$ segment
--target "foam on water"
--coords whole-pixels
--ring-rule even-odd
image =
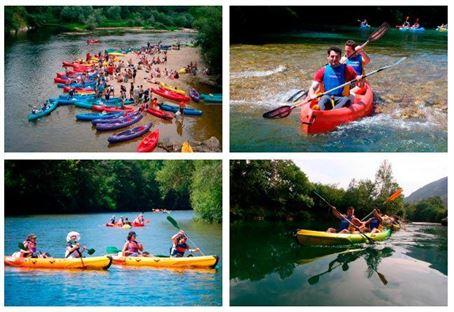
[[[287,68],[282,65],[277,66],[279,67],[270,70],[262,71],[252,71],[234,72],[230,74],[230,78],[233,79],[240,79],[258,77],[264,77],[268,76],[285,71]]]

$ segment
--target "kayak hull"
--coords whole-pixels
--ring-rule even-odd
[[[161,103],[163,104],[159,104],[159,106],[162,110],[169,111],[175,113],[180,110],[179,106],[175,105],[168,104],[166,103]],[[203,114],[204,113],[200,110],[186,107],[183,109],[183,113],[184,115],[199,116]]]
[[[315,134],[329,132],[334,130],[339,126],[359,119],[371,115],[373,111],[373,94],[372,90],[368,84],[365,84],[365,89],[364,94],[357,94],[353,102],[349,107],[345,107],[333,110],[314,110],[311,108],[319,102],[313,101],[301,107],[300,119],[303,131],[308,134]]]
[[[67,269],[90,270],[107,270],[112,263],[112,257],[108,256],[85,258],[82,259],[78,258],[19,258],[7,256],[4,261],[6,266],[28,268],[51,269],[56,269],[60,270]]]
[[[125,266],[145,267],[160,268],[214,268],[217,264],[219,260],[219,256],[213,256],[209,256],[191,257],[131,257],[113,256],[113,264]]]
[[[190,98],[188,96],[181,94],[165,89],[161,87],[161,88],[152,89],[152,92],[162,97],[178,102],[189,102],[190,100]]]
[[[113,135],[108,138],[108,142],[112,144],[127,141],[141,136],[148,132],[152,126],[152,125],[151,121],[149,124],[136,127],[132,129],[129,129]]]
[[[137,147],[137,152],[152,152],[157,147],[159,140],[159,129],[156,129],[149,134],[141,141]]]
[[[118,122],[112,123],[100,123],[96,124],[96,129],[99,131],[107,131],[114,130],[122,128],[129,126],[138,122],[143,118],[143,117],[142,113],[133,117],[131,117],[125,118]]]
[[[302,229],[297,232],[296,236],[300,244],[306,246],[315,246],[313,245],[321,246],[352,245],[356,244],[367,243],[368,241],[364,236],[360,234],[336,233],[331,233],[320,231],[315,231]],[[366,233],[365,235],[370,238],[374,241],[383,241],[387,239],[391,234],[391,229],[387,229],[383,231],[378,233]]]
[[[151,108],[149,108],[148,107],[147,112],[154,116],[167,120],[171,120],[175,117],[173,113],[167,111],[159,110]]]
[[[28,119],[29,121],[33,121],[50,114],[52,111],[56,109],[58,105],[58,101],[53,101],[55,102],[50,102],[46,110],[41,110],[35,113],[31,113],[28,115]]]

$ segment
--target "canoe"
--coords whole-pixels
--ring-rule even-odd
[[[152,88],[152,93],[154,93],[160,96],[174,101],[181,102],[186,102],[190,101],[190,98],[188,96],[177,93],[163,88]]]
[[[165,103],[160,103],[162,104],[158,104],[161,109],[167,111],[174,112],[175,114],[178,110],[179,112],[179,106]],[[197,109],[187,107],[183,109],[183,114],[186,115],[198,116],[202,115],[203,112],[202,111]]]
[[[148,132],[152,126],[152,125],[151,121],[150,123],[129,129],[112,135],[113,136],[108,137],[108,142],[111,143],[116,143],[131,140],[135,138],[139,137]]]
[[[368,241],[363,235],[359,234],[351,234],[331,233],[320,231],[315,231],[311,230],[301,229],[296,234],[299,243],[306,246],[318,245],[322,246],[343,245],[348,245],[366,243]],[[383,241],[390,237],[391,233],[391,229],[387,229],[381,232],[372,234],[370,233],[364,234],[369,237],[374,241]]]
[[[365,89],[364,94],[357,94],[352,104],[348,107],[332,110],[314,110],[311,108],[319,102],[316,100],[306,104],[301,108],[300,119],[302,126],[304,132],[308,134],[314,134],[327,132],[335,130],[340,125],[351,122],[372,114],[373,108],[373,94],[372,90],[368,84],[365,84]]]
[[[119,116],[114,118],[102,119],[95,119],[91,120],[92,124],[96,126],[96,124],[101,123],[114,123],[123,121],[124,119],[131,118],[140,114],[140,111],[137,111],[133,112],[122,112],[126,115]]]
[[[214,268],[217,264],[219,260],[219,256],[208,255],[210,256],[179,257],[133,257],[113,256],[113,264],[125,266],[145,267],[164,268]]]
[[[192,153],[193,151],[193,150],[191,146],[188,141],[185,141],[182,145],[181,152],[184,153]]]
[[[100,123],[96,124],[96,129],[99,131],[107,131],[114,130],[126,127],[136,123],[142,119],[144,115],[140,114],[135,116],[126,118],[118,122],[112,123]]]
[[[123,112],[113,112],[111,113],[88,113],[76,114],[75,116],[76,120],[85,121],[91,121],[95,119],[108,119],[112,118],[119,117],[125,113]]]
[[[160,118],[164,119],[169,120],[173,119],[175,117],[173,113],[162,110],[152,109],[154,108],[148,108],[147,111],[148,112],[153,115]]]
[[[58,105],[58,101],[47,101],[48,105],[46,109],[41,109],[34,113],[33,112],[28,115],[28,120],[31,121],[36,120],[40,118],[50,114],[52,111],[56,109]]]
[[[222,94],[206,94],[202,93],[199,98],[205,102],[212,103],[222,103]]]
[[[107,270],[112,263],[112,257],[108,256],[93,257],[80,259],[80,258],[19,258],[10,256],[6,256],[4,261],[6,266],[29,268],[52,269],[59,269],[100,270]]]
[[[161,88],[167,89],[167,90],[175,92],[179,94],[186,95],[186,91],[183,90],[177,87],[172,86],[167,84],[163,82],[158,83],[160,84]]]
[[[199,102],[200,100],[200,95],[197,90],[193,89],[195,88],[190,88],[189,91],[189,95],[194,102]]]
[[[159,129],[156,129],[145,137],[139,144],[137,147],[137,152],[151,152],[155,149],[158,144],[159,138]]]

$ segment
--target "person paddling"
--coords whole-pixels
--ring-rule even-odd
[[[144,213],[141,213],[133,220],[133,224],[136,225],[143,225],[145,224],[145,220],[143,214]]]
[[[307,97],[312,100],[317,98],[317,93],[332,89],[355,79],[361,80],[362,76],[357,74],[354,68],[349,65],[340,63],[342,51],[337,47],[330,47],[327,51],[327,58],[328,64],[319,69],[315,74]],[[349,95],[349,86],[346,87],[335,90],[321,97],[318,103],[318,108],[321,110],[334,109],[341,108],[352,103],[352,99]]]
[[[83,257],[83,252],[88,249],[87,248],[86,246],[82,246],[79,242],[80,238],[80,234],[78,232],[72,231],[67,234],[66,241],[67,241],[66,246],[65,258],[79,258]]]
[[[418,29],[422,26],[420,26],[419,18],[416,18],[416,19],[415,23],[410,27],[414,29]]]
[[[136,240],[137,234],[133,231],[132,231],[128,233],[127,239],[122,249],[122,256],[136,257],[143,256],[148,256],[148,253],[144,252],[143,253],[144,248],[142,244]]]
[[[351,223],[355,225],[362,231],[363,227],[364,229],[364,224],[359,219],[355,217],[354,212],[354,208],[352,207],[348,207],[345,215],[341,214],[334,206],[331,210],[333,215],[340,220],[339,229],[337,230],[334,228],[329,228],[328,227],[327,232],[332,233],[354,233],[356,229],[349,223]]]
[[[23,243],[22,243],[25,248],[26,249],[21,249],[20,252],[19,256],[21,257],[38,258],[45,258],[49,257],[47,253],[41,253],[37,248],[37,236],[34,234],[30,234],[30,236],[29,234]]]
[[[348,40],[345,44],[344,50],[346,54],[341,58],[341,63],[346,64],[352,67],[355,71],[357,75],[361,75],[365,74],[365,66],[370,63],[370,59],[366,52],[363,50],[363,46],[359,45],[353,40]],[[362,93],[364,85],[364,81],[350,90],[350,94],[354,95],[357,93]]]
[[[190,250],[190,246],[187,243],[187,237],[184,231],[180,230],[179,232],[174,235],[171,239],[172,239],[173,245],[170,253],[171,257],[183,257],[186,251],[193,252],[199,252],[200,250],[199,248],[191,249]]]
[[[410,26],[410,16],[407,16],[405,20],[401,26],[403,28],[409,28]]]
[[[366,221],[365,225],[369,232],[374,233],[376,233],[381,232],[383,221],[381,211],[378,209],[374,209],[373,212],[373,217]]]
[[[364,18],[364,20],[360,22],[360,27],[369,27],[369,25],[366,18],[365,20]]]

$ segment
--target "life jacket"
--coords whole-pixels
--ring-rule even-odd
[[[362,75],[364,71],[363,64],[362,56],[359,54],[356,55],[351,57],[347,59],[345,64],[349,65],[354,68],[355,72],[356,70],[357,75]]]
[[[78,250],[76,249],[71,252],[68,252],[68,247],[71,248],[75,247],[73,246],[78,242],[74,241],[69,241],[68,243],[67,241],[66,247],[65,258],[80,258],[81,256]]]
[[[131,253],[138,253],[139,251],[138,243],[135,241],[128,241],[128,246],[127,250]]]
[[[339,227],[339,231],[341,231],[345,229],[348,229],[350,225],[350,223],[344,219],[343,218],[340,222]],[[351,222],[353,217],[344,217]]]
[[[370,224],[370,228],[371,230],[375,228],[378,228],[380,224],[379,220],[375,218],[372,218]]]
[[[325,91],[339,86],[345,83],[345,76],[346,64],[341,64],[334,68],[330,65],[328,63],[325,67],[325,71],[323,79],[323,87]],[[327,95],[334,96],[339,96],[348,95],[348,85],[347,87],[337,89],[337,90],[332,91]]]
[[[182,257],[188,248],[188,245],[185,243],[178,243],[180,244],[176,244],[173,248],[172,256],[177,256]]]

